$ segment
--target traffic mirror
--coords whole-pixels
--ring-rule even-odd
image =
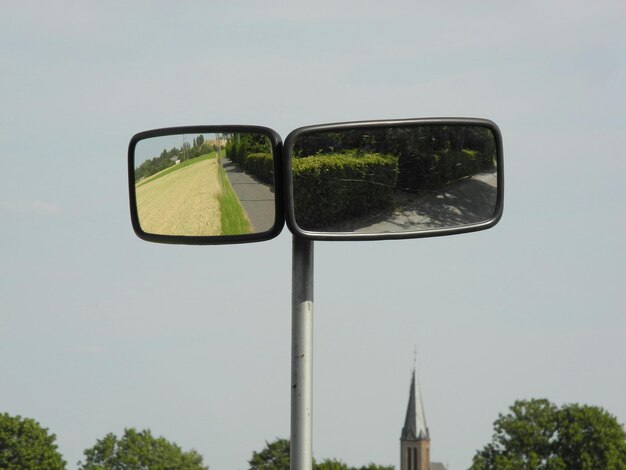
[[[139,133],[132,138],[129,145],[129,186],[132,224],[137,235],[144,240],[167,243],[206,244],[237,243],[267,240],[279,234],[284,224],[282,189],[281,140],[275,132],[268,128],[253,126],[194,126],[160,129]]]
[[[496,224],[501,216],[503,208],[502,138],[498,127],[491,121],[479,119],[416,119],[412,120],[354,122],[303,127],[292,132],[284,141],[287,224],[292,232],[305,238],[323,240],[333,239],[338,240],[410,238],[446,235],[486,229]]]
[[[288,226],[294,234],[308,239],[337,240],[411,238],[454,234],[491,228],[501,218],[503,207],[502,137],[498,128],[491,120],[442,118],[340,123],[303,127],[290,133],[283,147],[279,136],[272,129],[256,126],[195,126],[160,129],[139,133],[132,138],[129,147],[129,188],[133,228],[141,239],[165,243],[208,244],[236,243],[267,240],[278,235],[282,229],[286,212]]]

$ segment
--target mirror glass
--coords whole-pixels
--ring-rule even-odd
[[[436,229],[460,227],[488,221],[495,214],[497,199],[497,146],[493,130],[487,126],[473,125],[412,124],[400,127],[365,127],[361,128],[306,131],[296,137],[291,148],[291,172],[293,195],[293,213],[296,224],[303,230],[317,232],[382,234],[416,232]]]
[[[152,137],[141,140],[135,145],[133,166],[138,221],[143,231],[150,234],[184,236],[216,236],[241,235],[267,232],[273,227],[276,217],[274,185],[274,163],[272,145],[268,136],[250,132],[180,134]]]

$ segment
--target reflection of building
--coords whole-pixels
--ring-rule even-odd
[[[400,470],[446,470],[445,466],[440,463],[430,462],[430,440],[429,431],[426,422],[420,389],[415,369],[414,368],[411,381],[409,400],[406,414],[405,421],[400,440],[400,449],[401,453],[400,462]]]

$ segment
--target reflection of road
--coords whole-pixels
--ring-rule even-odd
[[[239,167],[226,157],[222,157],[222,165],[234,191],[239,199],[245,211],[252,226],[252,232],[263,232],[269,230],[275,222],[275,197],[269,186],[247,174]]]
[[[453,183],[443,188],[426,192],[418,195],[402,192],[397,192],[395,200],[396,208],[385,212],[379,212],[344,223],[339,227],[331,227],[330,231],[348,231],[372,233],[382,233],[411,231],[452,227],[481,222],[490,218],[495,210],[497,179],[495,172],[475,175]]]

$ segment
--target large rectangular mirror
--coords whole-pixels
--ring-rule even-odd
[[[290,229],[302,236],[315,239],[369,239],[406,238],[452,234],[488,228],[497,222],[502,212],[503,191],[501,135],[497,127],[492,121],[474,119],[424,119],[414,120],[334,124],[300,128],[290,134],[285,141],[287,190],[288,196],[287,219]]]
[[[197,244],[228,243],[265,240],[277,235],[283,226],[279,152],[281,139],[270,129],[245,126],[227,126],[221,127],[205,126],[161,129],[141,133],[132,138],[129,148],[129,179],[131,199],[131,214],[135,230],[140,237],[153,241]]]

